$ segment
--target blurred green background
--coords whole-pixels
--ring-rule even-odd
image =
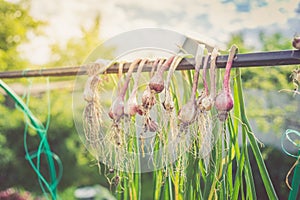
[[[247,112],[258,138],[266,145],[261,149],[272,180],[280,199],[286,199],[289,190],[285,182],[285,177],[295,160],[283,153],[280,147],[280,136],[288,127],[300,131],[300,112],[299,95],[295,97],[290,93],[277,93],[281,89],[294,89],[290,75],[297,66],[288,66],[264,68],[250,68],[241,70],[244,83]],[[65,87],[61,87],[51,90],[51,121],[48,133],[48,138],[51,148],[62,160],[64,168],[63,176],[58,188],[58,193],[61,199],[74,199],[73,194],[75,189],[82,186],[90,186],[98,184],[109,188],[108,182],[104,176],[99,174],[97,162],[86,150],[80,140],[74,126],[71,100],[74,77],[50,78],[51,83],[62,82]],[[10,188],[14,188],[31,193],[33,198],[42,195],[36,176],[25,159],[23,143],[24,121],[24,116],[15,106],[14,102],[0,89],[0,191]],[[20,45],[29,43],[28,34],[43,35],[43,31],[47,26],[47,20],[36,20],[30,14],[30,1],[20,1],[16,3],[0,0],[0,71],[34,68],[28,59],[23,56],[19,49]],[[101,16],[95,16],[92,25],[87,28],[82,25],[81,32],[81,37],[70,38],[62,44],[58,43],[51,44],[50,59],[42,68],[76,65],[80,65],[88,55],[102,40],[99,36],[99,31],[101,27]],[[44,90],[39,90],[38,86],[45,87],[45,78],[33,78],[29,79],[16,79],[4,80],[22,96],[30,84],[32,87],[29,107],[41,121],[45,122],[47,117],[47,98]],[[291,49],[291,38],[287,38],[280,33],[267,34],[259,32],[260,51],[267,51]],[[233,43],[237,44],[240,53],[258,50],[252,46],[245,44],[243,33],[235,32],[227,43],[228,48]],[[152,191],[151,173],[144,173],[142,177],[143,187],[142,191],[143,199],[151,199]],[[267,199],[266,194],[258,173],[254,173],[257,191],[258,199]],[[39,139],[34,131],[29,132],[28,144],[29,148],[37,147]],[[252,158],[254,172],[258,168]],[[46,163],[42,163],[42,169],[47,169]],[[36,56],[33,51],[32,56]]]

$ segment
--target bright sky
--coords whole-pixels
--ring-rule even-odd
[[[257,42],[254,36],[257,35],[258,30],[264,29],[270,32],[279,31],[292,38],[295,33],[300,31],[300,0],[212,0],[208,1],[192,0],[149,0],[145,1],[137,0],[65,0],[32,0],[32,8],[31,13],[35,18],[48,21],[49,25],[46,29],[46,37],[32,38],[31,46],[27,47],[26,56],[32,59],[33,64],[42,64],[47,61],[49,54],[48,44],[55,42],[63,42],[74,36],[80,36],[80,25],[89,26],[97,14],[100,14],[102,18],[101,25],[101,39],[108,39],[123,32],[139,28],[146,28],[153,27],[164,28],[172,30],[195,37],[201,40],[209,41],[216,44],[221,44],[226,42],[232,33],[240,31],[244,31],[247,37],[246,42],[250,44]]]

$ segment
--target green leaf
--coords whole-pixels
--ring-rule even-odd
[[[254,136],[251,128],[247,118],[245,109],[244,104],[243,94],[242,87],[240,69],[236,68],[236,76],[235,78],[238,94],[240,106],[241,121],[242,121],[244,128],[245,126],[247,136],[249,140],[255,158],[258,166],[259,170],[261,176],[268,195],[269,199],[278,199],[274,188],[272,183],[265,165],[263,159],[262,155],[255,137]]]

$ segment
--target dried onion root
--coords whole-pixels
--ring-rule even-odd
[[[168,166],[170,162],[174,161],[177,156],[179,156],[189,148],[189,145],[186,145],[188,140],[186,139],[189,137],[180,137],[178,129],[177,118],[177,113],[174,106],[174,102],[170,87],[172,78],[177,67],[182,60],[189,55],[181,54],[175,57],[172,62],[167,75],[166,81],[165,81],[163,94],[160,96],[162,104],[161,111],[162,116],[160,122],[162,123],[161,130],[159,136],[159,140],[162,146],[162,156],[160,161],[164,166]],[[186,167],[186,162],[183,162],[184,158],[182,156],[181,161],[182,163],[178,169],[175,170],[181,170]]]
[[[166,165],[171,161],[169,160],[173,160],[174,155],[179,154],[180,154],[182,148],[182,146],[178,144],[182,142],[182,140],[178,138],[178,130],[177,123],[176,112],[174,108],[174,103],[173,98],[171,94],[170,88],[171,80],[176,69],[179,64],[183,58],[183,56],[181,55],[177,55],[173,60],[170,67],[167,75],[167,79],[165,83],[164,89],[165,89],[163,97],[162,106],[163,106],[162,111],[162,123],[164,124],[162,128],[163,129],[161,139],[162,137],[162,142],[164,146],[163,151],[163,155],[162,157],[164,165]],[[171,147],[172,149],[169,148]]]
[[[201,112],[197,119],[198,121],[198,131],[199,135],[198,135],[196,140],[198,144],[200,144],[199,152],[198,157],[204,160],[205,169],[208,171],[209,166],[210,162],[210,154],[212,150],[213,146],[213,139],[214,141],[213,134],[213,122],[211,118],[209,113],[206,110],[205,112]]]
[[[158,129],[158,123],[151,119],[150,115],[150,111],[152,107],[156,104],[156,99],[155,94],[158,92],[150,88],[150,82],[147,86],[142,96],[142,105],[144,120],[144,132],[150,131],[151,132],[156,132]],[[162,66],[163,68],[167,68],[169,65],[169,61],[166,61],[165,63],[165,59],[157,59],[153,64],[151,74],[153,74],[153,70],[156,68],[159,70],[156,70],[162,72],[165,70],[161,70]],[[152,80],[153,77],[151,77],[151,81]]]
[[[202,123],[200,123],[199,129],[202,135],[201,136],[201,145],[199,150],[199,154],[200,156],[204,161],[205,166],[206,170],[208,170],[210,162],[210,152],[212,151],[213,145],[213,129],[212,120],[209,114],[210,113],[207,113],[211,108],[213,106],[216,93],[216,61],[218,54],[218,49],[214,48],[211,54],[210,69],[210,85],[211,87],[210,94],[206,93],[206,95],[202,101],[202,105],[203,111],[198,119],[202,121]]]
[[[153,89],[155,80],[157,80],[157,78],[153,79],[154,73],[155,72],[156,76],[160,77],[159,71],[161,73],[170,66],[169,61],[174,58],[172,58],[167,61],[166,60],[162,58],[163,59],[158,59],[153,63],[152,68],[150,74],[150,81],[142,95],[142,102],[141,107],[143,119],[143,126],[140,134],[139,139],[141,142],[140,149],[142,153],[143,158],[145,154],[145,144],[144,146],[146,132],[147,133],[151,132],[153,133],[158,131],[159,127],[158,123],[152,119],[150,115],[150,111],[152,108],[156,103],[156,97],[157,91]],[[153,154],[153,146],[150,145],[154,142],[155,138],[154,136],[153,141],[150,141],[149,149],[147,151],[148,153],[149,151],[152,156]],[[152,89],[150,89],[150,86],[152,80]],[[150,155],[150,159],[154,159],[151,157]],[[155,71],[157,69],[156,73]]]
[[[164,59],[158,59],[153,63],[152,70],[150,75],[153,74],[155,68],[157,68],[157,70],[151,78],[142,96],[143,120],[143,131],[140,135],[141,145],[141,149],[144,156],[144,136],[146,132],[157,132],[159,128],[159,126],[157,122],[152,119],[150,115],[150,111],[156,103],[157,102],[156,98],[156,94],[161,93],[164,88],[164,84],[163,75],[165,71],[169,68],[174,59],[174,56],[173,56],[166,60]]]
[[[99,96],[98,91],[101,84],[101,80],[98,74],[101,69],[105,67],[105,64],[94,63],[88,65],[87,70],[88,78],[85,85],[84,94],[83,92],[84,99],[87,103],[86,107],[84,108],[83,115],[83,125],[85,136],[85,138],[88,144],[94,149],[96,149],[100,147],[100,142],[98,142],[102,139],[100,135],[100,129],[102,121],[101,119],[102,109],[99,100]]]
[[[137,100],[137,96],[138,84],[141,74],[143,68],[146,63],[147,63],[148,59],[143,59],[139,64],[137,71],[136,76],[134,79],[134,83],[133,88],[129,97],[128,101],[126,102],[125,109],[125,113],[129,118],[129,123],[130,123],[129,127],[131,127],[131,125],[134,125],[130,122],[136,122],[136,120],[131,120],[131,116],[132,117],[136,116],[136,114],[142,115],[144,114],[144,110],[142,105],[138,105]],[[143,132],[141,132],[139,138],[141,141],[140,147],[143,155],[144,155],[144,145]],[[146,123],[150,125],[150,121]],[[136,130],[134,126],[134,131]],[[154,129],[153,127],[151,130]],[[131,148],[134,149],[134,147]]]

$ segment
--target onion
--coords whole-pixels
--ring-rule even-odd
[[[135,80],[132,92],[129,97],[128,102],[127,100],[127,105],[125,107],[125,113],[129,115],[129,116],[133,116],[137,113],[139,113],[141,116],[143,112],[141,107],[137,104],[137,100],[136,95],[137,95],[138,83],[140,76],[141,73],[144,66],[148,60],[149,59],[143,59],[139,64],[136,76],[136,80]]]
[[[155,71],[161,67],[165,61],[165,59],[163,58],[159,58],[155,60],[152,66],[152,68],[150,73],[150,77],[151,79],[154,75]]]
[[[223,83],[223,87],[221,91],[217,96],[215,101],[215,105],[218,112],[218,117],[220,121],[224,121],[226,120],[228,116],[228,112],[233,108],[233,98],[231,94],[230,85],[230,72],[233,62],[233,60],[235,56],[237,51],[237,47],[234,45],[233,45],[230,50],[227,63],[226,66]]]
[[[110,109],[109,113],[109,117],[114,120],[117,121],[121,120],[120,119],[124,114],[124,99],[132,74],[133,71],[136,66],[141,60],[142,59],[138,59],[134,61],[133,61],[130,66],[128,71],[127,74],[125,82],[123,86],[119,92]]]
[[[156,92],[153,90],[151,90],[149,85],[148,85],[142,96],[142,105],[144,109],[149,110],[155,105],[156,101],[155,94]],[[166,59],[157,59],[153,64],[153,66],[151,72],[151,78],[156,67],[158,70],[160,69],[162,65],[165,60]]]
[[[201,111],[206,111],[210,110],[212,104],[212,100],[209,95],[208,84],[207,86],[206,76],[207,66],[208,64],[209,56],[206,56],[205,61],[204,59],[203,72],[202,79],[203,81],[204,91],[203,91],[198,99],[198,101],[199,107]]]
[[[189,101],[184,105],[183,105],[178,114],[178,118],[180,122],[186,125],[190,124],[191,123],[195,120],[195,117],[197,112],[196,93],[198,85],[198,83],[200,67],[202,63],[202,58],[205,46],[203,45],[198,45],[198,49],[196,54],[195,63],[195,71],[193,80],[192,93]]]
[[[171,96],[170,87],[171,79],[177,67],[181,61],[184,57],[186,55],[177,55],[173,60],[173,61],[170,67],[167,78],[165,86],[165,99],[162,104],[165,110],[170,111],[173,109],[174,105],[174,103]]]
[[[208,88],[208,87],[206,79],[207,64],[208,60],[205,60],[204,66],[203,69],[203,83],[205,90],[203,94],[201,94],[200,99],[197,101],[200,102],[200,110],[204,111],[209,111],[213,105],[216,94],[216,66],[215,62],[218,55],[218,49],[216,48],[214,48],[211,54],[210,65],[210,84],[211,90],[210,88],[210,93],[209,95]]]
[[[101,81],[101,80],[98,74],[99,69],[100,69],[106,66],[105,65],[97,63],[92,63],[94,64],[89,64],[87,68],[87,72],[88,78],[86,82],[85,87],[83,94],[85,101],[90,102],[96,101],[99,99],[97,90]]]
[[[299,50],[300,50],[300,35],[295,35],[292,43],[293,47]]]
[[[153,90],[151,90],[149,86],[147,86],[145,91],[143,92],[142,99],[142,104],[143,108],[149,110],[155,105],[156,101],[155,97],[154,93],[155,94]]]
[[[150,118],[149,113],[150,109],[155,105],[156,101],[155,95],[157,92],[157,91],[150,89],[150,83],[148,84],[142,96],[142,108],[144,109],[140,109],[144,112],[141,114],[145,116],[144,123],[144,131],[156,132],[158,128],[158,124]],[[165,61],[165,59],[157,59],[153,64],[152,69],[150,74],[151,78],[153,78],[153,74],[156,67],[158,69],[156,73],[156,75],[158,71],[162,71],[163,66],[162,66]]]
[[[161,68],[159,68],[151,79],[149,85],[150,89],[156,91],[154,92],[159,93],[163,91],[164,87],[163,73],[169,68],[174,58],[174,56],[172,56],[165,62]]]

